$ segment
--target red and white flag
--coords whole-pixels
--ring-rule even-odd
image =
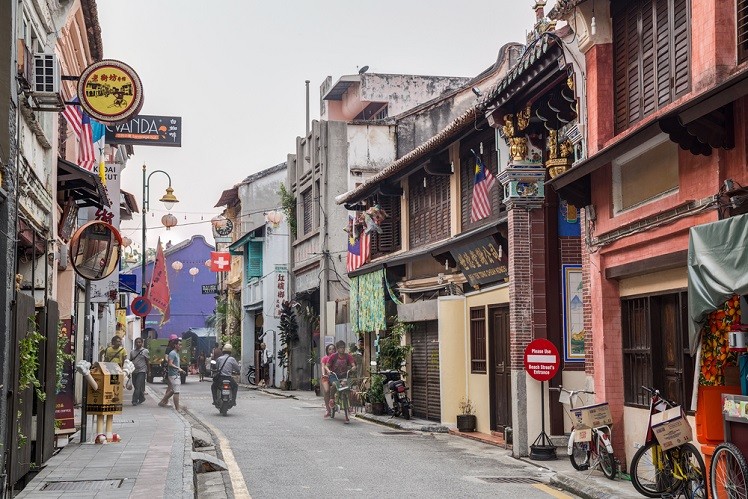
[[[95,150],[93,140],[93,131],[90,117],[80,109],[80,105],[70,104],[65,106],[63,114],[77,139],[79,145],[77,162],[80,167],[93,172],[97,164]],[[72,102],[78,102],[77,96]]]
[[[210,261],[210,270],[213,272],[229,272],[231,265],[231,260],[229,252],[220,252],[212,251]]]
[[[162,315],[161,325],[165,324],[170,319],[170,292],[164,252],[159,237],[157,248],[156,257],[150,284],[146,294],[154,307],[161,311]]]
[[[348,247],[346,263],[347,272],[352,272],[365,264],[369,258],[371,246],[371,236],[363,231],[356,237],[353,217],[349,216],[349,232]]]

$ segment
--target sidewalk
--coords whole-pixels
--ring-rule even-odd
[[[581,472],[574,470],[569,460],[565,448],[558,448],[557,455],[559,459],[552,461],[536,461],[525,458],[520,459],[536,466],[545,468],[555,472],[550,481],[551,485],[561,488],[586,499],[632,499],[641,498],[628,480],[618,477],[614,480],[607,479],[599,470],[591,472],[587,471]],[[390,416],[379,416],[361,412],[357,412],[356,417],[391,427],[408,431],[418,431],[440,433],[448,433],[457,437],[471,439],[506,449],[502,438],[478,432],[462,433],[450,426],[425,420],[414,418],[407,420]],[[322,398],[309,391],[285,391],[270,387],[259,387],[243,384],[243,387],[264,392],[276,396],[290,398],[316,404],[323,408]]]
[[[114,416],[113,431],[121,436],[121,442],[102,445],[80,442],[80,433],[75,434],[71,442],[47,462],[45,466],[17,497],[74,498],[104,498],[113,499],[124,498],[143,499],[157,497],[180,497],[192,499],[194,495],[191,428],[187,420],[172,408],[166,409],[157,406],[158,400],[149,386],[145,403],[135,407],[126,402],[121,414]],[[92,440],[96,431],[89,416],[88,441]]]

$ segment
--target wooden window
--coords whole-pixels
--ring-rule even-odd
[[[638,121],[670,103],[690,90],[690,0],[619,0],[612,4],[614,68],[615,131],[619,133]]]
[[[481,307],[470,309],[470,317],[471,373],[485,374],[487,372],[486,351],[486,332],[485,309]]]
[[[247,244],[246,260],[247,270],[247,278],[261,278],[263,275],[263,241],[249,241]]]
[[[664,396],[688,407],[692,391],[695,362],[688,350],[687,303],[687,292],[647,296],[622,300],[622,316],[624,379],[624,395],[626,404],[647,407],[649,402],[649,396],[640,386],[653,387],[659,389]]]
[[[303,235],[311,233],[313,226],[313,220],[314,216],[313,211],[312,189],[310,188],[303,192],[301,196],[301,203],[303,223]]]
[[[401,197],[389,197],[381,196],[378,201],[381,208],[386,212],[388,216],[381,224],[382,234],[373,233],[371,244],[372,257],[376,257],[388,253],[400,250],[402,241],[401,232]]]
[[[472,204],[476,161],[471,149],[479,153],[481,141],[471,142],[460,148],[460,186],[461,196],[460,200],[461,210],[461,232],[490,223],[494,223],[504,207],[501,203],[502,187],[498,180],[498,163],[493,136],[482,138],[484,153],[482,157],[484,163],[496,179],[494,186],[489,194],[492,210],[492,214],[485,218],[476,222],[471,222],[471,208]]]
[[[737,15],[736,17],[737,25],[738,61],[742,63],[748,60],[748,0],[737,0],[736,4],[737,6]]]
[[[666,137],[655,139],[617,159],[613,163],[613,199],[614,209],[616,213],[644,204],[665,195],[676,191],[679,187],[679,177],[678,146]]]
[[[428,175],[422,170],[409,176],[409,206],[410,210],[409,227],[409,233],[410,247],[414,248],[449,237],[450,233],[450,176],[444,176]]]

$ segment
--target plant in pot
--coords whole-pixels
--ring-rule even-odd
[[[371,376],[371,385],[369,389],[366,393],[366,401],[371,404],[371,412],[375,415],[381,415],[385,412],[384,408],[385,400],[383,385],[384,378],[380,375],[375,374]]]
[[[316,378],[311,378],[310,383],[312,388],[317,396],[319,396],[320,392],[320,387],[319,380]]]
[[[474,413],[474,408],[471,400],[467,397],[463,397],[459,403],[459,413],[457,416],[457,427],[460,432],[472,432],[476,431],[477,423],[476,417]]]

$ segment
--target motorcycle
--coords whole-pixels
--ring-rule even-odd
[[[388,407],[388,412],[392,412],[394,416],[403,418],[409,420],[411,416],[411,402],[407,394],[408,388],[402,378],[401,372],[396,370],[377,372],[384,378],[383,382],[385,397],[385,402]]]
[[[231,379],[227,376],[223,376],[219,383],[219,389],[216,393],[214,403],[219,410],[221,415],[227,416],[227,410],[235,405],[235,402],[232,387]],[[216,360],[211,360],[211,371],[214,377],[218,375],[217,371]]]

